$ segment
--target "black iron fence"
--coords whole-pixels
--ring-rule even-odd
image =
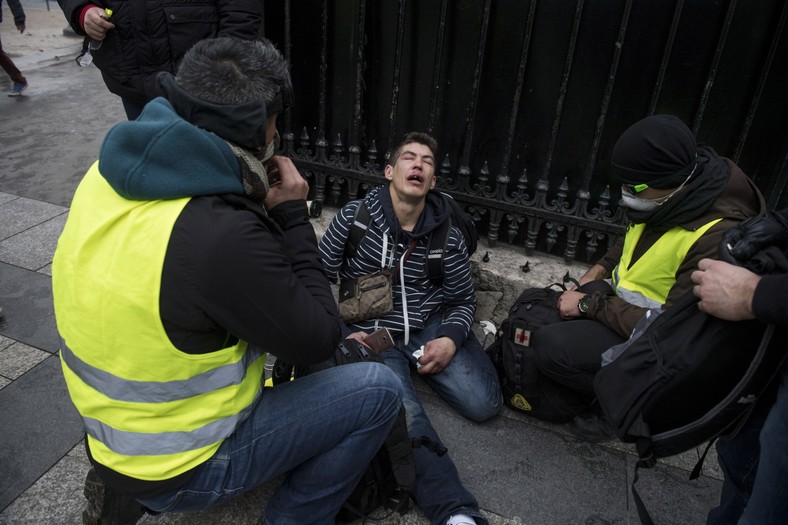
[[[280,123],[286,150],[310,182],[312,199],[338,206],[382,182],[382,165],[390,149],[407,130],[429,131],[441,144],[439,187],[459,200],[476,219],[479,230],[491,245],[502,241],[590,263],[624,232],[624,218],[609,168],[609,155],[617,137],[632,123],[649,114],[670,113],[679,116],[693,129],[698,139],[739,164],[758,184],[772,207],[788,207],[788,42],[785,36],[788,2],[773,0],[282,0],[266,2],[265,35],[280,46],[291,62],[297,102]]]

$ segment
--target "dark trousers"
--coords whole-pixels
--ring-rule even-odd
[[[601,367],[601,355],[609,348],[626,340],[612,330],[600,323],[592,320],[570,320],[542,327],[534,338],[534,355],[538,367],[543,374],[556,382],[573,390],[589,395],[589,398],[595,398],[593,380],[596,373]]]
[[[707,521],[708,525],[769,525],[784,524],[788,514],[788,427],[788,362],[783,367],[777,380],[778,384],[772,386],[771,391],[761,397],[753,413],[741,430],[731,439],[721,439],[716,443],[719,460],[724,476],[719,506],[710,511]]]
[[[0,65],[6,72],[14,83],[19,83],[26,84],[27,82],[25,77],[21,73],[15,65],[11,59],[3,50],[1,40],[0,43]]]

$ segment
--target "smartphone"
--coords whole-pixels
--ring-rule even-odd
[[[370,348],[374,353],[380,353],[394,346],[393,339],[388,329],[384,327],[379,329],[365,337],[362,342]]]

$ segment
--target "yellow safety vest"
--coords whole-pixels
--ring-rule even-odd
[[[717,218],[692,231],[679,227],[674,227],[663,234],[635,263],[631,264],[635,248],[645,228],[645,224],[630,225],[626,234],[621,258],[612,275],[613,286],[617,296],[634,305],[649,308],[659,308],[664,304],[670,291],[676,281],[676,273],[693,244],[710,228],[722,219]]]
[[[160,285],[165,254],[174,223],[189,200],[131,201],[118,196],[101,175],[96,162],[79,185],[53,260],[52,281],[56,321],[61,340],[61,363],[69,393],[84,422],[93,459],[121,474],[143,480],[162,480],[172,478],[205,462],[248,415],[261,392],[265,354],[247,349],[246,342],[205,354],[187,354],[174,347],[165,332],[159,312]]]

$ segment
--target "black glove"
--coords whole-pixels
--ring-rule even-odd
[[[718,248],[720,259],[728,263],[740,265],[753,257],[757,253],[768,246],[777,246],[782,252],[788,245],[788,218],[774,211],[770,211],[765,214],[757,217],[750,218],[733,227],[726,231]]]

